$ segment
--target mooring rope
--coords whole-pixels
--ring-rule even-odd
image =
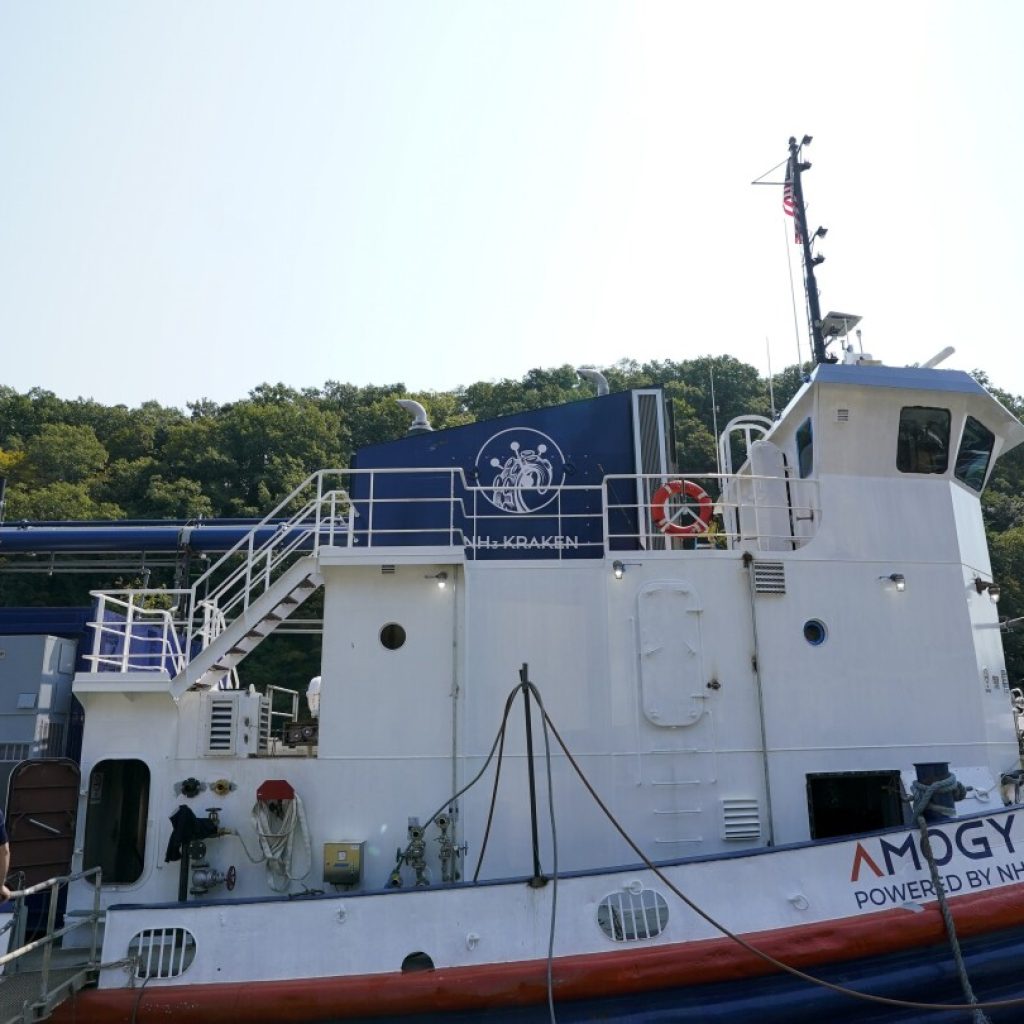
[[[828,990],[870,1003],[901,1008],[942,1011],[957,1011],[977,1013],[985,1009],[997,1009],[1024,1006],[1024,997],[964,1004],[930,1003],[873,995],[830,982],[789,965],[757,947],[714,918],[673,883],[632,838],[598,794],[575,759],[545,710],[544,716],[551,731],[573,769],[592,798],[615,829],[644,864],[662,883],[688,907],[721,934],[764,962],[791,976]]]
[[[963,799],[967,791],[951,772],[944,778],[927,785],[917,780],[912,784],[911,793],[908,799],[912,805],[912,812],[919,828],[921,848],[929,867],[931,878],[964,995],[969,1005],[974,1008],[972,1016],[975,1024],[992,1024],[980,1008],[971,984],[958,939],[954,920],[946,898],[945,888],[931,846],[928,825],[924,815],[929,806],[933,813],[948,817],[953,815],[953,809],[933,801],[937,794],[950,794],[954,799]]]

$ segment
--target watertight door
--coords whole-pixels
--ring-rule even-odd
[[[643,714],[654,725],[670,727],[692,725],[703,716],[706,691],[704,682],[700,615],[702,610],[691,588],[686,583],[653,583],[644,587],[638,594],[642,703]]]
[[[20,762],[11,774],[7,802],[7,823],[11,852],[11,871],[24,873],[24,888],[54,877],[70,874],[74,844],[74,829],[78,801],[80,772],[77,763],[68,759],[37,759]]]

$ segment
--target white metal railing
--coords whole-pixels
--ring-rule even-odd
[[[270,734],[274,737],[274,719],[282,719],[281,726],[282,731],[289,724],[298,720],[299,710],[299,694],[295,689],[270,684],[265,689],[265,693],[269,700]],[[278,698],[283,698],[288,705],[288,711],[275,710],[275,703]]]
[[[419,469],[323,470],[313,474],[243,538],[221,556],[186,590],[97,591],[98,609],[91,663],[94,671],[181,671],[197,649],[206,648],[300,557],[317,555],[322,548],[433,546],[457,548],[468,558],[516,557],[579,558],[641,550],[648,556],[672,555],[693,548],[708,550],[742,547],[760,551],[792,550],[805,544],[817,529],[820,513],[816,481],[755,475],[749,472],[689,474],[676,477],[701,487],[714,507],[704,530],[696,527],[688,534],[658,528],[650,499],[669,478],[661,474],[611,474],[597,484],[518,488],[517,497],[528,510],[503,508],[497,489],[468,482],[460,467]],[[692,512],[678,507],[686,498],[673,495],[667,509],[685,525],[696,521]],[[174,602],[169,610],[153,607],[158,600]]]
[[[188,659],[182,646],[178,629],[179,625],[171,610],[148,606],[147,602],[162,601],[181,595],[181,591],[141,589],[132,591],[105,592],[99,601],[96,621],[92,623],[94,634],[92,654],[87,656],[95,672],[167,671],[171,676],[182,670]]]

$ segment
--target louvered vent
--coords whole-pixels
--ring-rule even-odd
[[[840,408],[836,410],[836,422],[849,422],[849,408]]]
[[[212,754],[234,754],[235,720],[237,705],[234,697],[220,697],[212,696],[209,701],[208,734],[207,753]]]
[[[381,573],[386,575],[389,574],[395,574],[396,570],[396,566],[393,564],[381,564],[380,569]]]
[[[731,798],[722,800],[723,824],[723,840],[728,841],[748,841],[761,839],[761,824],[757,799]]]
[[[270,739],[271,717],[271,703],[269,698],[265,696],[261,698],[259,709],[259,719],[258,752],[264,754],[268,752]]]
[[[756,593],[777,594],[786,594],[786,589],[784,564],[780,562],[754,562],[754,587]]]
[[[669,545],[665,537],[658,535],[651,522],[650,504],[652,497],[663,481],[654,475],[665,475],[669,471],[663,454],[665,445],[665,427],[662,416],[662,395],[649,392],[636,392],[633,397],[634,407],[634,424],[638,445],[636,454],[639,473],[648,474],[638,485],[642,490],[637,499],[642,509],[642,520],[640,528],[644,538],[644,546],[653,550],[665,550]]]
[[[129,943],[127,953],[129,960],[134,961],[135,978],[173,978],[182,975],[193,962],[196,954],[196,941],[191,932],[181,927],[157,929],[146,929],[136,934]]]

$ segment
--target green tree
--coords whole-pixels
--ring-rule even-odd
[[[49,423],[42,426],[38,434],[25,444],[25,458],[18,468],[18,477],[39,486],[45,486],[58,482],[79,483],[98,473],[107,463],[109,456],[93,429],[87,426],[76,426],[65,423]]]

